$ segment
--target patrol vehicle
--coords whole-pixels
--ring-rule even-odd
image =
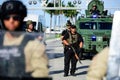
[[[85,18],[84,16],[79,18],[76,24],[77,26],[78,34],[79,32],[82,36],[84,40],[83,53],[87,55],[92,56],[94,55],[100,51],[104,48],[108,46],[109,44],[110,37],[111,35],[112,23],[112,19],[113,19],[111,15],[108,15],[107,11],[108,10],[104,11],[104,3],[101,1],[97,0],[93,0],[88,4],[88,8],[89,9],[85,10],[86,16]],[[92,9],[93,5],[96,5],[98,10],[100,11],[100,15],[91,15],[90,13],[90,9]]]

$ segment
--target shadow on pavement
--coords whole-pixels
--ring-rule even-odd
[[[63,70],[59,70],[57,71],[50,71],[49,75],[50,73],[50,75],[55,74],[63,73],[65,71]]]
[[[87,74],[87,71],[84,71],[82,72],[74,74],[77,76],[78,75],[83,75]]]
[[[81,67],[77,67],[76,70],[86,68],[90,67],[88,66],[79,66]]]
[[[55,49],[53,49],[46,49],[46,51],[51,51]]]
[[[63,70],[59,70],[57,71],[50,71],[49,75],[50,73],[50,75],[55,74],[63,73],[65,71]],[[87,71],[84,71],[80,73],[75,74],[78,75],[83,75],[87,73]],[[79,67],[75,70],[86,68],[88,68],[88,66],[81,66],[83,67]]]
[[[64,57],[64,54],[60,53],[47,53],[47,55],[49,59],[53,59],[57,58]]]

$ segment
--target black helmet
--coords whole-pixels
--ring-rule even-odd
[[[66,26],[71,26],[72,25],[70,21],[71,20],[67,20]]]
[[[3,21],[5,18],[5,16],[13,14],[19,15],[21,24],[19,25],[22,26],[23,20],[25,16],[26,18],[27,14],[27,8],[26,7],[21,1],[17,0],[8,0],[4,2],[3,3],[0,10],[0,18],[2,23],[1,26],[2,31],[3,30],[7,30],[5,26],[4,25]],[[19,28],[15,30],[19,31],[23,31],[23,27],[18,27]]]
[[[71,25],[71,28],[76,28],[76,26],[75,25]]]
[[[26,23],[27,28],[29,28],[29,25],[34,23],[33,22],[32,20],[28,20]]]
[[[25,16],[26,18],[27,14],[27,10],[25,6],[24,4],[23,6],[23,3],[17,0],[9,0],[5,2],[4,2],[1,7],[0,16],[1,14],[0,18],[1,16],[1,20],[2,18],[3,20],[6,15],[15,14],[20,15],[23,20]]]

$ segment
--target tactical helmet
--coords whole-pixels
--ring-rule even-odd
[[[66,26],[71,26],[72,25],[69,19],[66,24]]]
[[[23,31],[23,26],[22,25],[24,17],[28,16],[27,15],[27,8],[26,7],[21,1],[17,0],[8,0],[4,2],[3,3],[0,10],[0,17],[2,24],[1,29],[3,30],[7,30],[5,26],[4,25],[3,20],[5,19],[5,15],[6,16],[13,14],[19,15],[20,19],[20,25],[17,30],[16,28],[16,31]],[[21,27],[20,28],[20,26],[21,26]]]
[[[96,4],[92,4],[94,5],[92,6],[97,8],[97,5]]]
[[[28,20],[26,23],[27,29],[29,25],[33,23],[32,20]]]
[[[27,10],[25,6],[24,4],[23,6],[23,3],[17,0],[9,0],[5,2],[4,2],[1,7],[0,16],[1,14],[0,18],[1,16],[1,20],[2,18],[3,20],[6,15],[15,14],[20,15],[23,20],[25,16],[26,18],[27,14]]]
[[[76,28],[76,26],[75,25],[71,25],[71,28]]]

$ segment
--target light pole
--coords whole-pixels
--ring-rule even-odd
[[[73,3],[74,4],[81,4],[81,0],[74,0]]]
[[[29,5],[33,5],[31,4],[36,5],[37,4],[37,0],[30,0],[28,1]]]

